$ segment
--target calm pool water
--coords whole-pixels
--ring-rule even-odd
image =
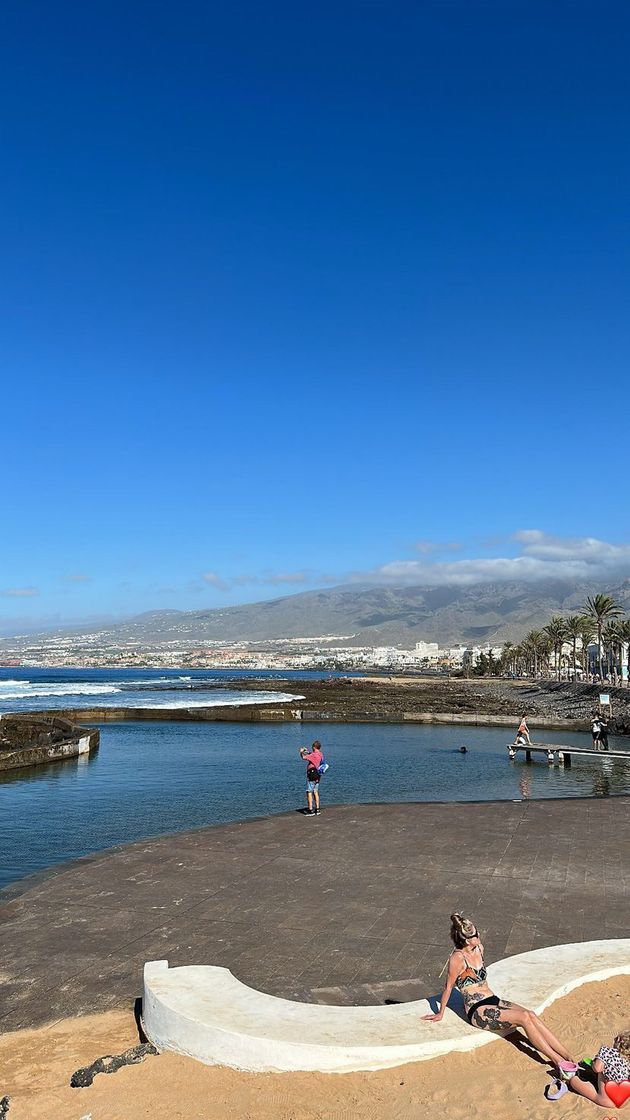
[[[319,737],[331,766],[321,785],[322,804],[374,801],[441,801],[596,796],[630,792],[630,760],[575,760],[571,770],[548,766],[546,762],[508,761],[505,745],[510,737],[505,729],[387,725],[245,724],[142,722],[104,725],[101,729],[101,748],[92,758],[0,774],[0,887],[39,869],[117,844],[162,833],[294,809],[304,803],[304,767],[297,754],[298,747]],[[553,742],[590,746],[590,735],[553,732]],[[470,753],[461,756],[456,749],[465,743]]]

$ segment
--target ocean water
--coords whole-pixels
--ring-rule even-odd
[[[507,731],[499,728],[366,724],[245,724],[151,721],[107,724],[101,728],[101,748],[90,757],[0,774],[0,887],[40,869],[114,845],[163,833],[298,809],[304,804],[304,765],[299,758],[298,747],[319,737],[331,767],[321,784],[322,805],[359,802],[507,800],[556,797],[605,796],[630,792],[630,759],[575,759],[571,770],[506,757]],[[553,732],[554,742],[589,746],[591,735]],[[467,745],[468,754],[458,753],[460,745]],[[305,827],[317,827],[319,822],[305,822]],[[617,746],[629,746],[626,740],[617,740]]]
[[[92,669],[16,669],[0,668],[0,712],[114,706],[156,708],[187,708],[285,701],[299,697],[299,680],[324,678],[335,674],[252,671],[244,672],[225,670]],[[246,678],[269,679],[269,691],[252,691],[238,686]],[[273,689],[273,680],[280,678],[296,680],[295,692],[287,693]]]

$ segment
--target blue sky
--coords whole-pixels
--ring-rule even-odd
[[[628,266],[629,129],[628,4],[571,2],[255,3],[23,3],[4,8],[0,49],[2,112],[2,366],[3,545],[0,555],[0,629],[123,615],[156,607],[195,609],[264,598],[347,580],[419,581],[630,573],[628,478],[629,271]]]

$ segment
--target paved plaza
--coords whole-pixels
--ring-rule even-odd
[[[298,812],[157,838],[101,853],[14,886],[0,896],[0,1029],[8,1031],[62,1018],[130,1006],[140,994],[144,961],[166,958],[171,965],[208,964],[228,966],[242,982],[274,995],[314,1002],[370,1004],[415,999],[440,991],[439,975],[449,950],[449,913],[456,908],[474,916],[483,932],[488,961],[553,944],[627,936],[630,925],[630,797],[608,799],[454,804],[378,804],[330,807],[315,819]]]

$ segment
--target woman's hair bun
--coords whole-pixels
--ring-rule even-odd
[[[451,914],[451,937],[457,948],[462,948],[469,938],[476,936],[477,932],[475,925],[472,921],[466,918],[460,912],[455,912]]]

